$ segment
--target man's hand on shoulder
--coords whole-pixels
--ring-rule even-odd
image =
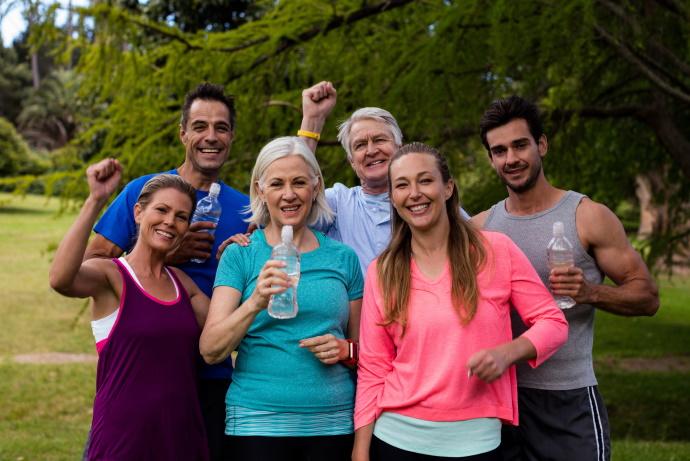
[[[207,259],[211,257],[212,245],[216,237],[207,232],[199,232],[210,229],[214,229],[216,225],[210,222],[203,221],[199,221],[190,225],[187,231],[166,256],[165,264],[170,265],[179,265],[196,258],[200,258]]]

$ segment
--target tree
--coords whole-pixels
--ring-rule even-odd
[[[117,155],[130,177],[181,163],[176,124],[184,93],[202,80],[222,83],[237,96],[239,122],[233,157],[223,175],[234,185],[245,191],[254,156],[266,141],[276,135],[294,133],[300,118],[298,107],[301,89],[324,78],[334,82],[339,91],[339,103],[318,152],[329,184],[336,180],[352,184],[355,179],[340,148],[336,147],[334,122],[361,106],[381,106],[391,111],[398,119],[408,139],[429,142],[451,155],[466,206],[474,213],[484,209],[506,194],[489,167],[476,135],[479,116],[494,98],[518,93],[536,102],[543,112],[552,146],[544,164],[548,175],[557,186],[578,189],[615,209],[619,202],[635,197],[636,177],[643,172],[659,172],[667,189],[664,197],[656,191],[651,195],[667,203],[671,233],[678,234],[679,225],[687,221],[690,175],[690,148],[687,128],[690,115],[689,6],[680,0],[572,0],[561,2],[514,0],[435,0],[261,2],[265,8],[256,19],[234,28],[185,28],[188,22],[171,24],[162,16],[148,16],[99,4],[87,11],[96,19],[96,40],[79,42],[83,52],[78,69],[86,75],[81,95],[94,96],[102,113],[86,126],[80,142],[86,148],[95,135],[104,139],[94,156]]]
[[[19,62],[15,49],[0,47],[0,117],[4,117],[13,123],[21,110],[21,104],[27,93],[27,88],[31,86],[31,74],[27,64]]]
[[[34,148],[53,150],[62,147],[74,138],[78,126],[76,121],[79,110],[79,99],[77,95],[79,88],[75,74],[71,71],[58,69],[53,71],[49,77],[43,80],[43,84],[39,89],[32,92],[24,103],[22,111],[18,117],[19,129]]]

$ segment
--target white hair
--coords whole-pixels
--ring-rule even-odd
[[[313,185],[319,184],[317,195],[307,218],[307,225],[311,226],[316,225],[321,226],[333,222],[335,214],[328,205],[325,196],[325,188],[323,183],[321,170],[313,153],[303,140],[297,137],[281,137],[271,141],[263,147],[257,157],[251,178],[250,195],[250,204],[247,211],[251,211],[251,216],[246,221],[265,227],[270,221],[269,209],[261,199],[255,186],[258,182],[260,190],[264,190],[265,173],[270,164],[279,159],[291,155],[298,155],[302,157],[309,167],[311,180]]]
[[[385,123],[388,127],[393,135],[395,144],[399,149],[402,145],[402,133],[395,118],[386,110],[374,107],[365,107],[357,110],[347,119],[338,126],[339,132],[337,137],[346,151],[348,160],[352,161],[352,154],[350,148],[350,132],[354,123],[361,120],[374,120]]]

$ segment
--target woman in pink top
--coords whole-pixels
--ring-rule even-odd
[[[517,389],[514,364],[523,360],[536,367],[558,349],[567,339],[567,322],[527,259],[512,241],[502,234],[480,231],[460,216],[458,192],[444,157],[434,149],[419,142],[401,148],[392,159],[389,169],[390,198],[392,206],[392,238],[388,247],[369,268],[366,279],[361,322],[361,347],[355,413],[356,434],[353,460],[414,460],[427,459],[502,460],[499,450],[501,424],[518,424]],[[512,339],[510,320],[511,305],[517,310],[530,329],[517,339]]]

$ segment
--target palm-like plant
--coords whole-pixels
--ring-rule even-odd
[[[39,89],[32,92],[18,117],[19,130],[27,139],[30,145],[35,148],[53,150],[66,144],[75,136],[77,129],[77,114],[79,109],[78,86],[78,76],[72,71],[59,69],[53,71],[48,78],[44,79]]]

